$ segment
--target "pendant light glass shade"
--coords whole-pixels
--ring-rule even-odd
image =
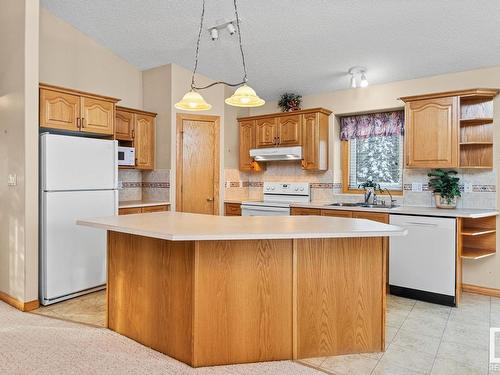
[[[241,107],[256,107],[264,105],[265,101],[257,96],[256,92],[248,85],[244,84],[236,90],[234,94],[230,98],[225,99],[225,103],[232,106]]]
[[[204,100],[204,99],[198,92],[191,90],[184,95],[181,101],[175,104],[175,108],[182,110],[193,111],[202,111],[209,110],[213,107]]]

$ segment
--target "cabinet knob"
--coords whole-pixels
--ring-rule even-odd
[[[207,198],[207,200],[206,198],[207,202],[210,202],[214,201],[214,198]]]

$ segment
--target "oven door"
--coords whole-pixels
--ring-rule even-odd
[[[290,215],[290,208],[288,207],[262,206],[264,205],[249,205],[241,204],[241,215],[244,216],[286,216]]]

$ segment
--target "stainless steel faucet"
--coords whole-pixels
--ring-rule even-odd
[[[387,188],[383,189],[388,193],[390,197],[390,205],[391,207],[395,206],[395,204],[396,200],[394,199],[393,198],[393,197],[389,189]]]

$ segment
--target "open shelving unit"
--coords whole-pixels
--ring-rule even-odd
[[[460,236],[461,250],[460,254],[462,259],[479,259],[494,255],[496,252],[496,216],[472,219],[470,218],[464,218],[460,220]]]
[[[493,168],[493,99],[498,92],[497,90],[479,89],[469,91],[460,96],[460,139],[459,143],[460,155],[460,168]]]

